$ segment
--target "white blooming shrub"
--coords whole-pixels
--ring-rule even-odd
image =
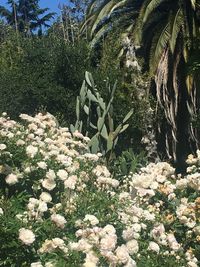
[[[152,163],[141,169],[139,173],[130,175],[125,182],[125,188],[130,187],[130,194],[124,193],[125,197],[130,199],[130,203],[121,213],[121,219],[128,226],[123,232],[123,236],[124,240],[128,241],[134,237],[139,243],[138,255],[140,259],[138,266],[159,266],[160,263],[163,266],[178,266],[197,267],[200,263],[200,180],[200,151],[197,151],[197,157],[190,155],[187,160],[188,165],[187,173],[184,177],[181,175],[175,175],[175,171],[167,162]],[[154,265],[156,261],[159,265]]]
[[[88,138],[77,132],[71,135],[67,128],[63,128],[58,126],[54,117],[47,113],[46,115],[38,114],[34,117],[22,114],[20,123],[13,121],[5,114],[0,119],[0,177],[1,181],[0,200],[0,266],[61,267],[96,267],[115,267],[119,266],[130,267],[156,267],[160,266],[173,267],[195,267],[199,265],[200,249],[200,155],[188,157],[188,174],[184,177],[176,176],[173,169],[168,163],[162,162],[145,166],[138,174],[132,174],[125,178],[122,185],[112,177],[100,155],[95,155],[88,152]]]

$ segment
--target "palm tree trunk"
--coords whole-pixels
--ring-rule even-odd
[[[18,36],[18,27],[17,16],[16,5],[14,1],[13,3],[14,16],[15,22],[15,27],[16,33]]]

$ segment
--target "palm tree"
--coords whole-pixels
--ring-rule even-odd
[[[8,0],[7,4],[11,6],[11,11],[8,9],[2,6],[0,6],[0,16],[1,16],[6,19],[7,23],[12,26],[15,26],[16,31],[17,31],[27,34],[25,35],[29,35],[39,28],[40,30],[43,26],[47,27],[51,26],[48,23],[53,17],[55,13],[49,13],[45,15],[43,14],[49,10],[50,9],[46,8],[42,9],[39,7],[38,0],[20,0],[16,1],[12,0]]]
[[[18,18],[17,14],[18,4],[17,5],[16,1],[12,0],[8,0],[7,2],[9,6],[10,4],[11,10],[6,9],[4,6],[0,6],[0,16],[5,18],[8,24],[12,26],[14,26],[16,31],[18,30]]]
[[[164,140],[166,144],[167,153],[177,160],[180,165],[184,162],[186,156],[192,149],[196,149],[198,143],[197,136],[195,136],[195,130],[191,125],[190,121],[191,115],[195,112],[198,99],[197,94],[197,82],[194,76],[188,73],[186,68],[194,48],[194,40],[199,34],[199,30],[200,22],[198,16],[199,9],[200,7],[198,1],[190,0],[146,0],[143,4],[139,16],[135,33],[136,41],[143,45],[145,53],[145,58],[148,59],[150,72],[155,81],[157,99],[164,111],[166,120],[167,126],[161,127],[161,131],[164,136]]]
[[[160,126],[160,136],[164,137],[163,139],[168,156],[178,160],[179,162],[183,161],[185,156],[192,148],[196,148],[197,140],[195,130],[191,127],[190,120],[191,113],[195,113],[198,98],[197,95],[197,86],[196,77],[187,72],[187,66],[194,49],[194,39],[199,36],[199,13],[200,7],[199,0],[148,0],[134,1],[124,0],[120,1],[112,0],[103,1],[93,0],[89,8],[87,22],[90,26],[92,39],[98,38],[100,34],[104,34],[107,29],[112,29],[113,24],[126,25],[124,29],[128,34],[132,33],[132,40],[135,45],[142,45],[145,60],[152,78],[155,82],[156,94],[157,99],[160,105],[164,110],[167,126]],[[129,15],[132,19],[127,20]]]

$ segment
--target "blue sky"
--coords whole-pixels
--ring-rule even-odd
[[[50,8],[50,11],[57,12],[59,13],[59,8],[58,10],[59,3],[64,4],[62,3],[67,3],[67,0],[40,0],[40,6],[42,7],[46,7]],[[6,5],[7,0],[0,0],[0,5]]]
[[[55,12],[59,12],[58,5],[59,7],[59,3],[62,4],[67,3],[67,0],[40,0],[40,6],[42,7],[46,7],[50,8],[50,10]]]

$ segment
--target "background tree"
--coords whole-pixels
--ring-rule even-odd
[[[2,6],[0,6],[0,13],[1,17],[5,18],[8,24],[14,27],[16,31],[18,31],[28,35],[32,34],[35,30],[40,29],[41,32],[42,26],[47,27],[51,26],[47,23],[54,17],[55,13],[48,13],[45,15],[43,14],[49,10],[48,8],[41,9],[39,6],[39,0],[20,0],[16,1],[12,0],[8,0],[8,4],[11,8],[11,10],[8,9]]]

